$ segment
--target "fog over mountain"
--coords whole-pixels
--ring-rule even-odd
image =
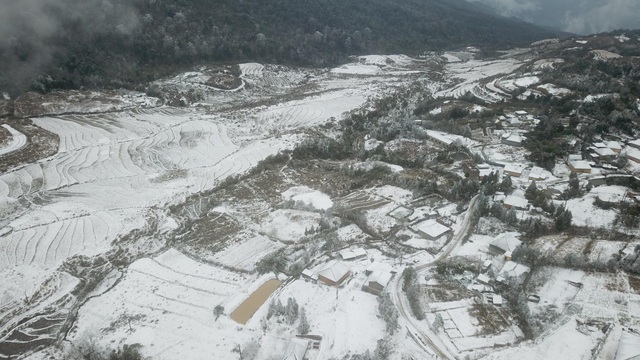
[[[471,2],[479,2],[492,7],[501,15],[517,17],[541,25],[548,26],[573,33],[584,34],[603,32],[624,28],[629,29],[635,29],[640,28],[640,1],[636,0],[506,0],[467,0]]]

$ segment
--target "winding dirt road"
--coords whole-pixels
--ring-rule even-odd
[[[403,295],[401,286],[402,276],[398,275],[392,284],[393,288],[390,292],[395,303],[401,318],[405,321],[405,325],[411,336],[424,351],[431,356],[442,359],[455,359],[455,356],[450,353],[442,342],[440,342],[436,335],[423,324],[419,324],[419,320],[415,319],[411,312],[405,296]],[[470,201],[468,210],[460,229],[453,237],[443,252],[435,259],[431,262],[420,265],[415,268],[418,273],[421,271],[433,266],[449,256],[462,242],[462,241],[471,229],[471,216],[477,204],[477,195]]]

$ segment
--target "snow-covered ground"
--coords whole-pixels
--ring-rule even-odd
[[[23,134],[7,124],[2,124],[1,126],[8,130],[11,136],[11,140],[4,146],[0,148],[0,156],[19,150],[27,144],[27,137]]]

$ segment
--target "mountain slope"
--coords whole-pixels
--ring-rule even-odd
[[[204,62],[259,61],[309,66],[325,66],[343,61],[347,55],[369,53],[415,53],[472,45],[495,48],[521,45],[557,34],[528,24],[479,12],[465,1],[425,0],[274,0],[219,0],[214,3],[202,0],[140,1],[133,4],[124,0],[103,1],[91,0],[82,12],[67,12],[65,7],[71,7],[71,0],[57,0],[58,11],[48,11],[44,17],[55,26],[44,35],[36,26],[23,25],[11,27],[6,25],[2,35],[12,41],[0,41],[0,62],[7,65],[0,70],[0,88],[16,94],[28,88],[44,91],[56,88],[101,87],[128,87],[166,74],[178,68]]]

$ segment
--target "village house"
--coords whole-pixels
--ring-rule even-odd
[[[569,160],[568,162],[567,160],[567,165],[571,171],[575,173],[579,173],[590,174],[592,170],[592,169],[588,162],[583,160]]]
[[[490,244],[490,250],[502,254],[509,252],[513,252],[517,247],[521,245],[521,241],[514,236],[513,234],[509,233],[504,233],[494,238]]]
[[[503,203],[503,207],[507,209],[526,210],[528,207],[528,200],[524,198],[512,195],[508,195],[504,200]]]
[[[412,230],[417,233],[421,236],[429,240],[436,240],[440,238],[451,231],[452,229],[440,223],[436,220],[430,219],[413,226]]]
[[[607,147],[616,153],[620,153],[622,149],[622,147],[620,143],[616,141],[608,141],[607,143]]]
[[[343,263],[338,261],[334,261],[322,270],[318,272],[317,276],[319,281],[331,286],[339,286],[351,275],[351,271],[349,267]]]
[[[298,338],[292,338],[288,343],[285,349],[282,359],[285,360],[304,360],[310,341]]]
[[[640,139],[636,139],[636,140],[631,141],[626,144],[629,146],[638,149],[640,149]]]
[[[597,154],[600,159],[606,160],[610,160],[616,157],[617,153],[615,152],[611,149],[607,147],[602,147],[604,148],[598,148],[594,149],[595,154]]]
[[[512,261],[507,261],[498,275],[503,279],[503,282],[508,280],[509,278],[513,278],[517,279],[522,282],[524,276],[530,272],[530,268],[528,266]]]
[[[515,146],[522,146],[523,139],[521,135],[517,133],[507,133],[509,134],[504,134],[501,140],[501,143],[506,145]]]
[[[392,273],[386,270],[380,269],[376,269],[368,277],[366,282],[363,286],[363,290],[378,296],[382,294],[383,291],[387,286],[390,282],[392,278]]]
[[[627,158],[637,163],[640,163],[640,150],[633,148],[634,149],[628,148],[627,151]]]
[[[368,257],[366,251],[362,248],[356,248],[354,249],[348,249],[340,250],[339,253],[342,259],[347,261],[350,260],[355,260],[364,258]]]
[[[544,169],[540,167],[534,166],[530,171],[528,176],[529,180],[534,180],[539,181],[544,180],[548,177],[547,176]]]
[[[436,131],[431,130],[427,130],[426,132],[428,137],[441,145],[447,146],[451,145],[454,141],[451,139],[445,136],[441,133]]]
[[[504,171],[505,174],[514,177],[519,177],[521,176],[524,169],[523,165],[509,163],[505,166]]]

